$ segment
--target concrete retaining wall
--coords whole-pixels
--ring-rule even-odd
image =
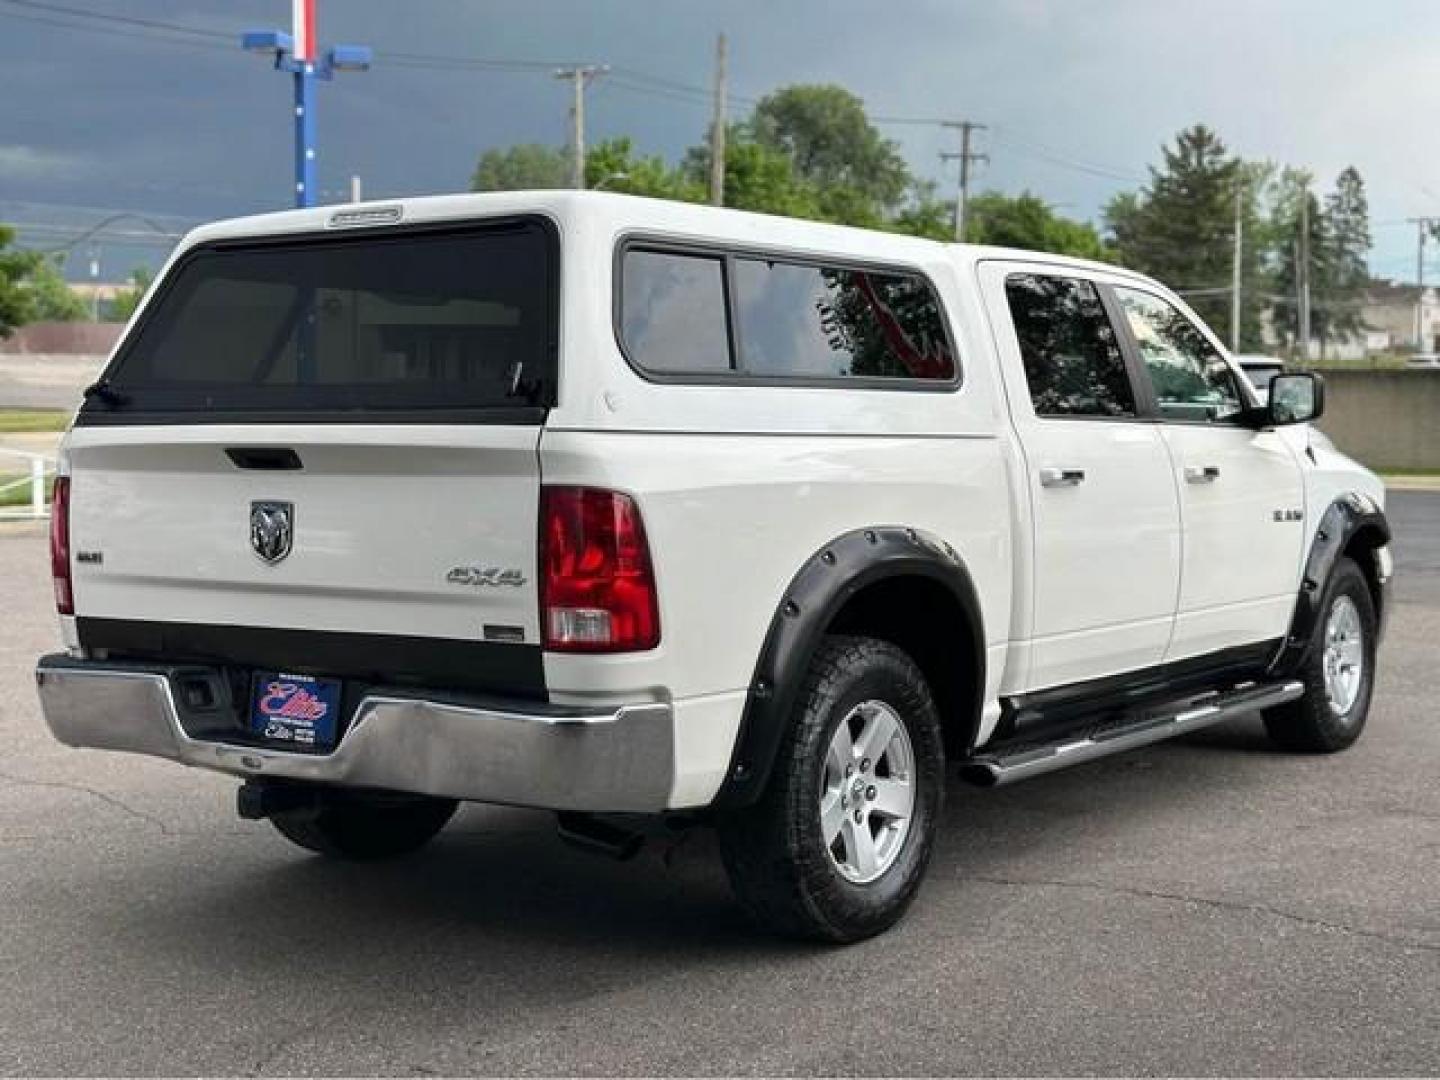
[[[42,355],[103,355],[111,351],[124,328],[124,323],[98,323],[77,321],[73,322],[43,322],[33,323],[17,328],[9,338],[0,338],[0,353]]]
[[[1440,371],[1399,370],[1361,371],[1332,370],[1323,372],[1327,390],[1326,412],[1319,425],[1344,452],[1376,470],[1440,470]]]

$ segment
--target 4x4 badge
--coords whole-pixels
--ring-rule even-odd
[[[273,565],[283,560],[292,551],[294,523],[294,503],[277,501],[256,501],[251,503],[250,516],[250,543],[253,551],[265,563]]]
[[[511,568],[473,566],[458,566],[450,569],[446,576],[446,581],[453,584],[480,587],[496,587],[505,586],[518,588],[526,585],[527,579],[522,570]]]

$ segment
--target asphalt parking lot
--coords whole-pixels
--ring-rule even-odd
[[[31,526],[0,529],[0,1071],[13,1074],[889,1073],[1435,1074],[1440,1068],[1440,749],[1440,494],[1392,495],[1399,577],[1369,732],[1348,754],[1297,758],[1270,750],[1255,719],[991,793],[955,784],[931,877],[908,921],[886,936],[843,951],[798,947],[756,935],[732,902],[706,835],[653,847],[622,865],[563,847],[545,814],[471,807],[423,854],[386,866],[335,865],[306,855],[233,812],[235,782],[161,762],[62,748],[44,730],[31,685],[33,659],[56,643],[43,531]]]

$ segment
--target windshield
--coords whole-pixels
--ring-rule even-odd
[[[556,289],[553,233],[540,222],[526,219],[442,232],[391,233],[215,245],[189,254],[170,275],[106,377],[107,394],[86,410],[220,413],[223,420],[238,412],[376,412],[485,409],[553,404],[555,391]]]

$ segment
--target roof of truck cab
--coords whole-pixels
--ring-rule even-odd
[[[505,214],[539,213],[552,218],[563,227],[570,222],[603,223],[619,231],[769,247],[802,249],[822,253],[831,249],[877,257],[918,261],[948,256],[967,264],[988,259],[1035,261],[1111,273],[1128,273],[1116,266],[1061,255],[1010,248],[944,242],[900,234],[706,205],[616,193],[570,190],[541,190],[421,196],[282,211],[219,221],[199,227],[186,236],[181,249],[210,241],[302,233],[379,229],[401,225],[460,221]],[[372,225],[345,225],[347,220],[389,213],[392,219]]]

